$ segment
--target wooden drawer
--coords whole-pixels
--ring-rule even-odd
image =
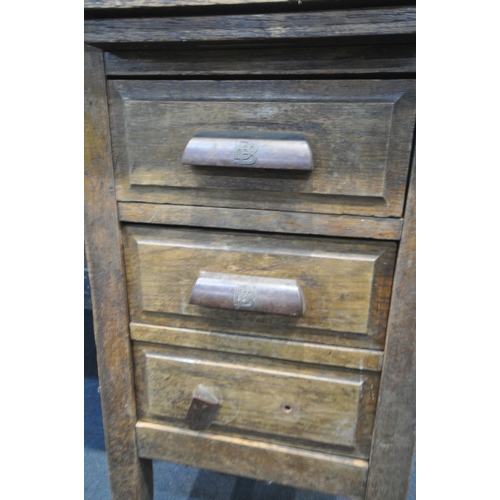
[[[396,248],[395,243],[269,235],[131,225],[124,228],[126,264],[131,318],[132,322],[262,335],[278,338],[344,345],[382,348],[385,332]],[[299,317],[243,310],[217,309],[189,303],[190,294],[202,271],[212,273],[227,273],[240,276],[293,280],[301,287],[306,311]]]
[[[245,208],[260,208],[293,211],[401,217],[413,136],[415,114],[415,85],[413,80],[272,81],[125,81],[116,80],[108,82],[112,139],[118,200]],[[203,130],[218,134],[223,132],[239,134],[252,133],[301,133],[311,148],[314,167],[312,171],[271,170],[267,169],[234,167],[194,166],[182,164],[183,151],[193,136]]]
[[[200,383],[221,403],[209,428],[211,432],[250,437],[271,442],[279,442],[310,449],[334,449],[343,454],[366,459],[369,455],[380,374],[314,367],[307,365],[224,353],[174,348],[162,348],[137,344],[134,350],[139,419],[169,422],[187,428],[184,422],[195,391]]]

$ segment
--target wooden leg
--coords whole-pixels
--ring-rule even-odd
[[[394,289],[398,291],[392,298],[388,324],[385,354],[371,456],[370,460],[371,464],[365,500],[406,500],[410,478],[414,453],[416,416],[416,358],[415,354],[416,306],[416,250],[415,196],[416,186],[416,167],[414,158],[408,198],[406,205],[402,238],[397,260],[394,281]]]
[[[85,50],[85,238],[94,313],[94,325],[105,437],[112,494],[113,500],[151,500],[153,495],[152,462],[138,458],[135,437],[136,412],[128,315],[121,238],[114,187],[106,93],[106,86],[102,51],[86,45]]]

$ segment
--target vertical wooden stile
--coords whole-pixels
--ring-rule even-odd
[[[414,155],[411,177],[404,218],[403,233],[397,259],[393,289],[398,293],[393,293],[389,316],[384,360],[370,462],[370,468],[366,496],[366,500],[405,500],[407,496],[415,444],[416,406],[416,213],[416,164]]]
[[[128,314],[125,278],[120,229],[115,198],[103,56],[101,51],[89,46],[85,47],[85,240],[91,286],[95,337],[96,341],[104,427],[112,496],[113,500],[152,500],[152,462],[138,458],[135,437],[136,410],[134,393],[131,348],[128,326]]]

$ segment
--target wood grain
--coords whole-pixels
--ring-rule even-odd
[[[212,207],[184,206],[119,202],[118,207],[120,221],[126,222],[206,227],[284,233],[290,233],[388,240],[400,240],[403,219],[348,216],[338,216],[322,214],[300,213],[265,210],[233,209]]]
[[[250,436],[268,442],[288,442],[296,446],[315,448],[318,444],[343,446],[343,454],[363,458],[369,455],[378,388],[378,375],[370,372],[350,372],[281,361],[255,358],[233,354],[185,349],[136,345],[134,350],[135,358],[138,411],[140,420],[163,420],[184,427],[184,420],[192,401],[194,391],[201,384],[221,402],[210,428],[214,432],[237,436]]]
[[[231,332],[259,333],[264,332],[275,337],[293,339],[294,333],[307,338],[308,333],[323,333],[323,343],[336,343],[336,332],[365,338],[368,345],[372,343],[380,344],[384,336],[395,254],[395,243],[381,243],[348,242],[330,239],[261,235],[246,233],[161,228],[152,226],[125,226],[125,251],[131,315],[134,322],[148,323],[151,316],[160,319],[167,326],[188,327]],[[224,273],[228,272],[243,275],[296,280],[302,289],[307,310],[301,318],[253,312],[214,309],[188,304],[189,295],[201,271]]]
[[[123,9],[156,8],[194,7],[217,6],[226,7],[238,5],[254,6],[281,4],[293,6],[310,5],[320,4],[326,7],[331,6],[335,6],[341,4],[345,6],[357,6],[358,4],[378,6],[379,5],[387,5],[402,4],[409,3],[402,0],[299,0],[84,0],[84,9]]]
[[[371,467],[366,496],[366,500],[400,500],[406,498],[409,484],[415,443],[416,409],[416,200],[416,163],[414,158],[413,169],[405,214],[405,220],[394,280],[394,286],[397,291],[391,302],[380,398],[378,406],[373,448],[370,459]]]
[[[277,359],[296,361],[305,363],[354,369],[362,371],[381,371],[383,356],[383,352],[356,348],[350,348],[284,340],[279,340],[257,337],[229,334],[212,331],[198,330],[130,323],[130,333],[133,340],[158,344],[163,344],[209,350],[244,354]]]
[[[381,35],[414,35],[416,31],[416,15],[414,7],[381,7],[372,9],[331,10],[308,12],[236,15],[135,18],[113,19],[96,19],[86,20],[84,24],[85,38],[86,43],[98,44],[188,42],[255,41],[284,40],[307,40],[328,35],[329,38]]]
[[[354,500],[362,500],[365,488],[368,465],[367,461],[299,449],[291,447],[266,443],[245,439],[219,435],[206,431],[198,432],[147,422],[138,422],[136,428],[138,447],[141,456],[153,459],[164,460],[226,473],[279,483],[299,488],[305,488],[331,494],[346,496]]]
[[[415,45],[409,44],[398,45],[324,46],[284,48],[261,47],[257,50],[245,48],[237,51],[229,49],[208,49],[159,51],[105,52],[106,74],[116,76],[201,75],[328,75],[358,75],[392,73],[411,73],[416,71]]]
[[[158,235],[148,241],[149,263],[142,270],[132,255],[131,306],[138,313],[129,318],[124,280],[123,250],[113,181],[102,53],[90,50],[86,55],[86,241],[92,282],[105,430],[114,499],[151,499],[151,458],[162,459],[363,500],[403,500],[406,496],[413,455],[415,424],[415,178],[413,172],[406,209],[404,205],[415,117],[414,81],[404,80],[405,90],[399,97],[397,74],[414,72],[415,6],[388,8],[380,5],[404,3],[398,0],[332,0],[323,2],[325,11],[299,11],[318,8],[321,2],[272,0],[84,0],[90,19],[85,22],[86,41],[107,48],[106,69],[111,77],[156,78],[157,82],[125,83],[137,94],[120,94],[110,85],[116,177],[120,216],[124,222],[143,223]],[[155,285],[153,275],[166,276],[170,262],[153,263],[158,256],[167,254],[180,263],[182,250],[168,251],[172,232],[164,239],[152,223],[255,231],[252,238],[263,243],[257,266],[257,249],[243,245],[219,249],[219,257],[210,255],[213,229],[199,231],[209,237],[205,263],[228,264],[224,256],[232,253],[229,265],[278,273],[284,263],[302,273],[320,302],[322,290],[330,290],[319,275],[311,275],[293,260],[306,254],[306,243],[317,269],[343,255],[379,255],[372,263],[373,286],[368,295],[355,279],[369,274],[352,268],[358,308],[342,304],[335,320],[352,326],[332,331],[328,313],[317,316],[314,326],[266,322],[252,317],[189,316],[183,303],[175,312],[165,312],[179,295],[179,287]],[[324,107],[326,114],[311,129],[327,128],[318,158],[325,166],[330,155],[336,161],[316,179],[263,176],[252,178],[197,170],[185,178],[164,143],[181,136],[184,116],[199,117],[198,123],[211,124],[213,115],[241,130],[284,123],[265,114],[274,105],[280,114],[295,118],[283,122],[293,131],[303,133]],[[358,408],[355,437],[348,418],[354,449],[346,440],[349,433],[321,433],[333,420],[321,426],[306,415],[305,426],[285,435],[267,419],[259,430],[260,417],[248,408],[263,395],[254,386],[265,379],[281,398],[287,394],[278,388],[307,381],[310,391],[295,391],[324,414],[324,401],[313,399],[330,380],[375,381]],[[163,393],[170,390],[167,377],[195,381],[207,375],[230,392],[229,400],[241,397],[245,402],[242,420],[216,426],[218,432],[194,432],[183,428],[182,416],[165,415]],[[403,213],[405,217],[388,322],[396,243],[331,240],[323,236],[400,240]],[[152,311],[144,311],[138,291],[143,270],[155,295]],[[130,319],[137,357],[136,377],[133,381],[128,323]],[[282,239],[281,254],[270,254],[265,242]],[[149,413],[147,395],[156,392],[156,415]],[[184,270],[187,276],[199,263],[193,252]],[[174,82],[181,75],[194,79],[205,74],[207,81]],[[136,424],[134,382],[138,392],[137,409],[145,419]],[[339,396],[342,409],[353,408],[347,394]],[[336,105],[321,96],[321,84],[326,96],[342,96]],[[266,236],[262,231],[292,233],[298,236]],[[242,391],[235,391],[229,381],[244,380]],[[369,480],[367,484],[369,443],[373,435]],[[364,94],[350,100],[349,93],[362,87]],[[300,80],[301,76],[318,75],[316,81]],[[392,101],[393,112],[390,118],[384,108]],[[382,387],[377,390],[383,358]],[[372,417],[378,397],[378,418]],[[159,162],[140,165],[144,158]],[[385,81],[372,80],[377,72]],[[186,108],[170,112],[179,103]],[[242,81],[249,76],[263,81]],[[334,152],[324,149],[334,142]],[[226,76],[234,82],[220,82]]]
[[[360,215],[400,217],[402,212],[415,118],[415,82],[411,80],[337,81],[124,81],[116,80],[109,83],[113,148],[116,161],[117,195],[119,200],[180,204]],[[312,150],[314,170],[309,172],[262,171],[182,165],[181,160],[186,144],[199,130],[253,132],[292,132],[305,135]]]
[[[226,6],[238,4],[246,4],[279,3],[288,2],[291,0],[84,0],[84,9],[120,9],[143,8],[163,8],[185,6],[212,6],[217,5]],[[312,0],[303,0],[306,2]]]
[[[85,240],[92,294],[93,314],[104,427],[112,496],[116,500],[140,500],[152,499],[152,474],[150,461],[140,460],[137,455],[134,426],[136,422],[136,413],[133,380],[131,350],[128,332],[127,295],[125,285],[125,275],[121,247],[121,240],[114,189],[105,82],[102,53],[98,50],[86,46],[85,54]]]

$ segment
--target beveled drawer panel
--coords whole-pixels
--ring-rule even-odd
[[[401,216],[414,128],[415,83],[410,80],[388,81],[196,81],[116,81],[109,81],[110,111],[113,149],[115,158],[117,195],[119,200],[247,208],[263,208],[296,211],[386,216]],[[279,157],[279,147],[274,157],[268,150],[263,161],[264,169],[259,169],[259,137],[278,137],[276,133],[300,136],[310,145],[313,171],[287,170],[293,167]],[[200,132],[223,137],[226,150],[220,162],[231,166],[196,166],[181,164],[184,150],[192,138]],[[269,170],[271,162],[284,170]],[[227,156],[234,149],[234,162]]]
[[[324,238],[314,238],[166,228],[151,226],[125,226],[125,250],[131,319],[135,322],[264,335],[282,338],[348,345],[382,346],[387,316],[396,245],[384,242],[372,243]],[[260,281],[273,283],[290,282],[300,288],[304,304],[304,313],[299,316],[285,316],[269,302],[265,312],[248,311],[246,299],[257,303],[260,287],[253,289],[253,297],[233,284],[235,305],[228,309],[218,309],[190,303],[190,296],[198,280],[205,273],[226,276],[258,277]],[[224,292],[217,288],[212,291],[215,299]]]
[[[345,454],[362,458],[368,458],[378,389],[378,374],[343,371],[222,353],[184,349],[136,345],[134,352],[137,376],[139,418],[149,420],[156,419],[174,422],[187,429],[185,419],[196,389],[200,384],[221,403],[209,427],[211,431],[235,435],[250,435],[273,441],[288,441],[301,446],[313,448],[323,445],[332,445],[342,449]]]

